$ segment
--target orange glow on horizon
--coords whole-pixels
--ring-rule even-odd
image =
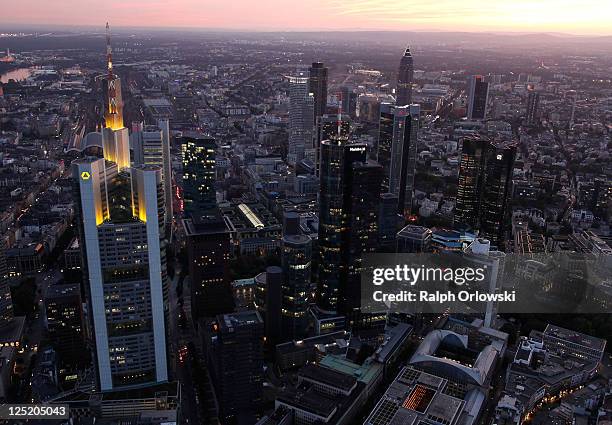
[[[391,3],[380,0],[312,0],[305,2],[289,2],[285,0],[263,0],[253,9],[251,1],[218,2],[210,0],[108,0],[104,2],[89,0],[64,0],[60,2],[50,2],[39,0],[25,0],[11,5],[11,12],[0,17],[0,23],[90,25],[102,28],[101,16],[116,26],[139,27],[186,27],[206,29],[271,30],[399,30],[416,31],[433,30],[466,32],[486,31],[562,32],[566,33],[612,35],[612,3],[608,0],[491,0],[485,3],[480,0],[397,0]],[[239,13],[247,9],[250,13]]]

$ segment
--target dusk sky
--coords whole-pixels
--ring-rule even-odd
[[[58,24],[103,26],[107,20],[114,26],[175,27],[189,27],[214,29],[265,30],[391,30],[500,31],[556,32],[612,35],[612,0],[424,0],[305,0],[297,1],[283,0],[94,0],[27,0],[7,1],[0,19],[0,24]]]

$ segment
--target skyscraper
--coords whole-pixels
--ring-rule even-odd
[[[341,104],[342,112],[348,115],[349,117],[354,118],[356,114],[357,100],[357,94],[353,88],[345,85],[340,88]]]
[[[480,75],[474,75],[469,78],[467,90],[468,98],[468,119],[473,120],[483,120],[486,118],[489,87],[489,83],[485,81],[485,77]]]
[[[530,125],[535,125],[538,117],[538,111],[540,99],[540,93],[533,89],[528,90],[527,103],[527,123]]]
[[[313,124],[315,124],[317,118],[322,116],[326,113],[327,103],[328,70],[322,62],[313,62],[309,70],[309,78],[308,80],[309,92],[313,94],[314,98],[314,111]]]
[[[108,108],[105,115],[106,126],[103,130],[103,158],[87,157],[72,161],[72,171],[75,187],[76,208],[82,253],[90,332],[93,336],[93,351],[98,390],[103,391],[160,383],[168,380],[166,333],[167,299],[168,295],[164,230],[165,209],[161,167],[149,165],[130,168],[128,130],[123,127],[120,86],[113,85],[118,91],[108,90]],[[109,83],[113,82],[110,40],[108,40]]]
[[[216,207],[215,174],[215,168],[216,160],[215,158],[217,145],[213,138],[197,134],[190,134],[183,137],[181,144],[181,151],[183,170],[182,181],[184,210],[185,216],[199,215]]]
[[[83,252],[90,330],[93,335],[95,365],[98,386],[101,392],[138,385],[152,384],[167,381],[168,375],[166,345],[167,280],[164,233],[164,202],[161,169],[152,165],[119,171],[117,164],[102,158],[87,157],[73,162],[73,173],[76,185],[81,247]]]
[[[512,180],[514,163],[516,156],[516,144],[497,144],[491,146],[487,154],[480,217],[480,235],[490,240],[494,246],[501,250],[505,246],[506,234],[509,227],[510,197],[512,190]]]
[[[455,224],[467,226],[472,229],[480,231],[480,235],[490,240],[493,245],[501,249],[504,244],[508,219],[513,167],[516,154],[516,145],[509,143],[502,143],[494,144],[489,140],[476,137],[472,137],[463,139],[455,212]]]
[[[419,105],[394,106],[386,103],[381,105],[381,111],[379,125],[378,162],[382,165],[384,174],[382,189],[398,196],[398,213],[403,215],[410,212],[412,205],[412,195],[414,188],[414,178],[416,170],[416,163],[418,136],[420,109]]]
[[[338,301],[341,279],[345,279],[346,273],[347,235],[350,230],[349,226],[348,205],[348,175],[354,162],[366,162],[366,146],[361,144],[350,144],[347,137],[335,137],[322,142],[321,149],[320,189],[319,204],[319,248],[320,252],[319,267],[319,282],[317,292],[317,305],[322,311],[336,312],[338,308]]]
[[[239,415],[254,415],[255,411],[262,401],[264,371],[263,350],[264,324],[258,311],[246,311],[217,316],[216,320],[206,327],[204,344],[208,362],[208,368],[215,390],[216,397],[219,407],[219,415],[222,423],[231,423]],[[255,423],[254,417],[242,418],[243,423]]]
[[[129,133],[128,129],[124,127],[123,114],[123,105],[120,78],[113,73],[112,51],[110,40],[110,34],[109,23],[106,24],[107,38],[107,75],[104,80],[105,90],[105,96],[104,123],[105,127],[102,131],[102,138],[104,158],[116,164],[119,171],[127,169],[130,165],[129,138]]]
[[[414,74],[413,59],[409,47],[407,47],[401,59],[398,71],[398,77],[396,95],[396,105],[401,106],[412,104],[412,86]]]
[[[56,352],[59,354],[62,364],[78,365],[79,360],[84,360],[88,357],[83,355],[82,350],[85,345],[83,322],[84,321],[80,288],[79,284],[55,284],[48,287],[45,297],[45,304],[46,322],[49,336],[54,345]]]
[[[105,126],[113,130],[118,130],[124,128],[123,119],[123,105],[120,78],[113,72],[112,51],[110,35],[110,28],[107,21],[106,28],[107,54],[107,78],[104,80],[106,92],[105,105]]]
[[[321,141],[328,140],[339,135],[342,137],[348,138],[350,134],[350,118],[344,114],[340,116],[336,115],[327,114],[318,118],[316,128],[317,132],[314,149],[315,149],[315,172],[316,176],[319,176],[320,171]]]
[[[396,244],[396,237],[398,230],[398,224],[404,222],[398,214],[398,199],[397,195],[388,192],[380,193],[380,201],[378,219],[378,229],[379,233],[378,238],[379,247],[378,252],[395,252]]]
[[[345,249],[346,279],[341,281],[340,294],[338,303],[339,311],[347,317],[349,323],[357,324],[360,319],[361,291],[361,274],[364,270],[362,255],[375,252],[378,247],[378,230],[379,196],[383,174],[383,170],[379,163],[367,160],[362,162],[353,162],[348,173],[347,183],[346,200],[349,230],[347,234],[347,240]]]
[[[195,214],[183,220],[183,226],[187,241],[187,252],[188,256],[191,296],[191,309],[193,318],[208,317],[214,317],[219,314],[224,314],[233,311],[234,305],[230,282],[229,269],[230,247],[230,236],[228,228],[219,211],[213,209],[206,214]]]
[[[168,227],[172,224],[172,200],[173,196],[172,189],[172,173],[168,130],[168,120],[160,120],[160,126],[146,126],[141,130],[132,133],[130,137],[133,149],[133,160],[135,165],[152,165],[159,166],[162,170],[162,176],[164,187],[164,202],[166,207],[165,216],[165,222]]]
[[[315,100],[313,93],[309,90],[309,78],[306,73],[300,71],[294,76],[287,77],[289,81],[289,95],[290,99],[289,116],[289,120],[288,161],[292,164],[299,162],[305,157],[306,150],[313,148],[314,136],[315,114],[314,116]]]
[[[360,288],[361,255],[366,252],[371,252],[378,242],[378,209],[382,168],[379,164],[367,162],[366,144],[349,143],[347,138],[336,137],[322,142],[322,152],[320,188],[319,243],[320,252],[319,281],[317,292],[317,306],[322,311],[351,315],[358,309]]]
[[[463,139],[461,151],[454,219],[455,225],[467,226],[473,229],[477,229],[479,222],[479,214],[483,182],[486,153],[490,145],[489,139],[482,139],[478,137],[467,137]]]
[[[308,321],[307,315],[308,305],[308,296],[311,279],[312,255],[312,241],[309,236],[298,234],[285,234],[282,240],[282,252],[281,256],[283,276],[282,293],[282,329],[283,340],[301,339],[306,336]]]

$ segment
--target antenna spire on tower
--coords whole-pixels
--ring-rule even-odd
[[[107,21],[106,26],[106,32],[107,54],[107,67],[109,79],[112,79],[113,75],[112,59],[112,55],[111,40],[109,23]]]

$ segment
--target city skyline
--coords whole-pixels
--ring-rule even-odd
[[[112,38],[112,21],[91,31],[39,31],[0,35],[0,423],[30,422],[28,411],[76,425],[409,425],[417,423],[456,425],[604,425],[612,423],[612,163],[612,58],[607,54],[612,38],[516,37],[451,33],[210,33],[119,30]],[[260,12],[289,24],[319,12],[321,24],[336,16],[403,17],[399,6],[425,2],[400,0],[393,4],[362,0],[345,5],[332,0],[324,8],[316,2],[270,13],[268,5],[254,11],[249,22],[259,22]],[[130,0],[121,13],[143,23],[149,15],[128,9],[145,1]],[[441,0],[438,11],[452,13],[451,1]],[[475,13],[469,0],[463,2],[466,16]],[[227,9],[214,4],[212,18]],[[113,13],[115,0],[103,4]]]
[[[579,35],[612,35],[609,23],[612,12],[612,5],[603,0],[589,0],[583,1],[521,0],[510,3],[499,0],[491,1],[484,5],[474,0],[459,2],[444,0],[433,4],[420,0],[402,0],[393,8],[384,7],[385,3],[379,0],[362,0],[350,2],[316,0],[301,4],[291,4],[278,0],[271,0],[259,3],[257,9],[244,14],[238,12],[248,6],[247,2],[240,0],[230,3],[197,2],[193,0],[182,0],[170,3],[161,1],[147,2],[140,0],[125,2],[110,0],[106,2],[83,2],[71,0],[50,4],[36,0],[28,0],[11,6],[11,13],[2,15],[0,23],[14,25],[99,26],[101,21],[111,20],[115,27],[184,28],[208,30],[275,31],[318,31],[322,30],[343,31],[366,30],[463,32],[560,33]]]

